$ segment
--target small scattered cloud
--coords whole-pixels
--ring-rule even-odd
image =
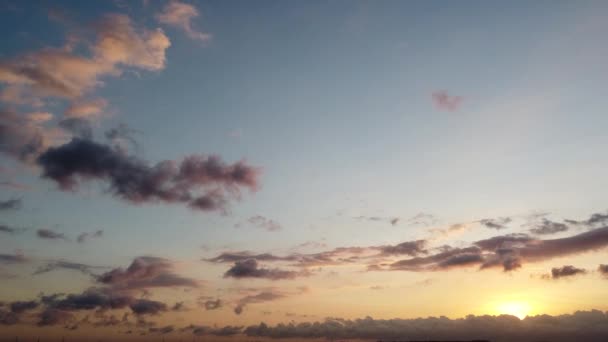
[[[12,199],[4,200],[0,200],[0,211],[11,211],[20,210],[22,207],[22,200],[20,199],[14,198]]]
[[[543,218],[539,223],[535,224],[533,228],[529,230],[532,234],[539,235],[548,235],[555,234],[567,231],[569,230],[569,226],[563,223],[555,222],[545,218]]]
[[[479,223],[483,226],[487,228],[499,230],[508,228],[508,224],[512,222],[512,219],[509,217],[501,217],[499,218],[487,219],[483,219],[479,220]]]
[[[109,267],[87,265],[87,264],[78,263],[62,260],[49,262],[37,268],[33,275],[37,275],[63,269],[66,270],[71,270],[79,272],[89,276],[96,277],[98,273],[93,270],[99,270],[106,269]]]
[[[223,302],[219,299],[212,300],[210,299],[203,302],[202,305],[206,310],[215,310],[219,309],[223,306]]]
[[[252,225],[253,226],[270,232],[274,232],[282,230],[282,226],[277,222],[273,220],[260,215],[256,215],[251,217],[246,220],[246,224]],[[242,223],[235,224],[235,229],[240,227],[244,224]]]
[[[433,92],[431,96],[433,103],[437,109],[445,111],[449,111],[453,112],[459,110],[464,100],[463,96],[457,96],[449,95],[447,91],[443,90]]]
[[[406,220],[406,224],[413,226],[421,226],[428,227],[436,224],[440,221],[439,220],[435,215],[429,213],[421,212]]]
[[[551,270],[551,274],[549,275],[544,275],[543,278],[559,279],[562,278],[568,277],[572,277],[578,275],[585,274],[588,272],[584,269],[578,268],[571,265],[567,265],[565,266],[553,268]]]
[[[0,254],[0,263],[5,264],[18,264],[25,263],[29,261],[29,259],[24,256],[24,254],[18,251],[14,254]]]
[[[92,238],[99,238],[103,236],[103,230],[98,230],[94,232],[85,232],[78,235],[77,240],[78,243],[83,243],[87,241]]]
[[[62,233],[59,233],[49,229],[38,229],[37,232],[37,236],[42,239],[55,240],[61,240],[68,241],[67,237]]]

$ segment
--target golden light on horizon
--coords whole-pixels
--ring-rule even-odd
[[[511,315],[518,317],[520,320],[525,318],[529,314],[531,310],[531,306],[527,302],[519,301],[509,301],[500,303],[495,310],[500,314],[504,314]]]

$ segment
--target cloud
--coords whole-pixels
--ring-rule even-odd
[[[220,336],[229,336],[236,335],[241,333],[244,327],[238,326],[230,326],[230,325],[219,328],[212,327],[200,325],[191,325],[179,330],[183,332],[188,331],[192,331],[192,334],[199,336],[209,335]]]
[[[608,213],[594,213],[586,220],[576,221],[578,220],[565,220],[566,223],[576,225],[580,225],[590,227],[594,227],[598,225],[601,225],[608,224]]]
[[[211,34],[201,32],[196,30],[192,26],[192,20],[200,15],[199,14],[198,10],[192,5],[173,0],[166,5],[161,13],[159,13],[156,17],[159,22],[171,26],[176,27],[184,31],[189,38],[205,42],[211,39]]]
[[[25,191],[25,190],[29,190],[31,188],[28,185],[9,180],[4,180],[6,181],[0,181],[0,186],[10,188],[14,190]]]
[[[122,72],[121,66],[156,71],[164,68],[166,59],[165,51],[170,45],[170,41],[162,30],[138,30],[134,28],[129,17],[121,14],[107,14],[94,27],[97,38],[95,43],[91,44],[88,53],[83,56],[79,56],[70,48],[48,48],[18,56],[10,60],[0,61],[0,83],[4,83],[7,88],[15,93],[22,93],[39,98],[54,97],[69,99],[78,99],[96,87],[102,84],[101,78],[108,75],[117,76]]]
[[[135,157],[127,155],[123,151],[85,139],[75,138],[65,145],[50,148],[37,159],[37,164],[42,167],[44,177],[55,181],[63,191],[74,191],[81,182],[95,179],[108,181],[110,193],[131,203],[161,202],[170,203],[186,203],[191,209],[204,210],[224,210],[229,198],[240,198],[242,187],[254,192],[258,187],[259,170],[241,161],[230,165],[225,163],[217,156],[192,155],[185,158],[179,163],[172,161],[164,161],[151,166]],[[201,193],[194,193],[197,189]]]
[[[258,228],[260,228],[270,232],[275,232],[283,229],[280,224],[273,220],[260,215],[249,217],[246,222]],[[238,222],[235,226],[236,229],[242,225]]]
[[[219,299],[215,299],[217,300],[206,300],[203,304],[206,310],[215,310],[221,308],[223,305],[222,301]]]
[[[482,269],[497,267],[503,267],[504,271],[510,271],[521,267],[524,262],[538,262],[554,258],[594,251],[604,248],[608,246],[608,227],[596,229],[566,238],[545,240],[532,238],[524,234],[514,234],[494,237],[476,242],[471,246],[462,248],[457,248],[446,246],[435,253],[424,257],[416,257],[397,261],[391,264],[388,269],[393,270],[418,271],[435,271],[460,266],[478,266]],[[385,269],[373,264],[370,270],[383,270]]]
[[[163,335],[164,334],[168,334],[174,331],[174,326],[170,325],[159,328],[157,328],[153,327],[149,328],[149,332]]]
[[[19,316],[16,314],[10,311],[0,308],[0,325],[13,325],[18,323],[19,321]]]
[[[569,227],[565,224],[556,222],[543,218],[541,222],[536,224],[534,228],[530,229],[530,233],[538,235],[548,235],[568,231]]]
[[[73,135],[71,136],[77,137],[83,139],[91,139],[93,136],[93,129],[90,122],[86,119],[80,118],[67,118],[59,121],[59,126]]]
[[[161,302],[151,300],[143,299],[139,299],[130,304],[130,308],[136,315],[156,315],[162,312],[167,311],[167,305]]]
[[[556,268],[552,268],[551,273],[551,278],[553,279],[557,279],[567,277],[571,277],[576,275],[583,274],[587,273],[588,272],[584,269],[577,268],[571,265],[567,265],[562,267]]]
[[[10,311],[16,314],[20,314],[26,311],[32,310],[36,309],[39,305],[39,303],[35,301],[17,301],[10,303]]]
[[[442,90],[438,91],[432,93],[432,99],[433,103],[437,109],[447,111],[457,111],[461,106],[463,102],[463,97],[459,96],[450,96],[446,91]]]
[[[5,264],[16,264],[25,263],[29,261],[22,253],[18,252],[14,254],[0,254],[0,263]]]
[[[395,226],[399,223],[400,219],[401,218],[395,217],[390,217],[370,216],[358,216],[353,218],[357,220],[362,220],[374,222],[383,222],[385,221],[389,223],[393,226]]]
[[[172,262],[166,259],[151,257],[137,257],[127,269],[117,268],[101,275],[97,278],[97,282],[111,286],[116,289],[122,289],[126,290],[141,289],[156,287],[190,287],[194,288],[199,286],[198,282],[193,279],[180,276],[173,272],[174,266]]]
[[[17,228],[9,226],[2,224],[0,224],[0,231],[1,233],[16,234],[26,229],[23,228]]]
[[[301,254],[303,253],[293,253],[283,256],[279,256],[269,253],[265,253],[255,254],[248,251],[225,252],[213,258],[203,259],[205,261],[219,263],[229,263],[243,261],[250,259],[255,259],[256,261],[275,262],[289,262],[290,266],[308,268],[306,267],[323,266],[340,265],[352,263],[359,261],[360,256],[365,253],[377,251],[388,246],[377,246],[373,247],[341,247],[330,250],[317,253]]]
[[[77,118],[82,119],[93,118],[97,117],[104,111],[108,104],[108,101],[102,98],[96,98],[88,100],[79,100],[71,104],[66,110],[64,114],[67,118]]]
[[[90,233],[89,232],[81,233],[77,238],[77,242],[82,243],[83,243],[90,239],[91,238],[98,238],[103,236],[103,230],[97,230],[97,231]]]
[[[423,226],[427,227],[438,223],[439,219],[434,215],[429,213],[421,212],[406,220],[408,225]]]
[[[261,278],[273,280],[290,279],[294,279],[297,277],[309,276],[311,272],[305,271],[292,271],[275,268],[271,269],[258,267],[257,259],[247,259],[247,260],[235,262],[234,266],[224,273],[225,278],[229,277],[238,279],[243,278]]]
[[[58,239],[67,241],[68,240],[64,234],[53,231],[49,229],[38,229],[37,231],[37,235],[38,237],[43,239],[58,240]]]
[[[417,240],[415,241],[409,241],[398,244],[394,246],[390,245],[378,247],[382,255],[406,255],[415,256],[419,254],[424,254],[428,252],[425,249],[427,241],[423,240]]]
[[[107,289],[95,288],[90,288],[79,294],[70,294],[66,296],[58,294],[42,297],[41,302],[49,309],[65,311],[74,311],[100,309],[122,309],[134,303],[135,299],[128,295],[117,293]]]
[[[5,201],[0,200],[0,211],[18,210],[22,208],[22,200],[13,198],[14,199],[3,200]]]
[[[138,131],[129,127],[128,125],[124,124],[120,124],[116,127],[108,130],[104,133],[106,139],[119,148],[125,149],[129,146],[125,146],[126,141],[134,147],[138,149],[139,145],[133,136],[136,133],[138,133]]]
[[[65,311],[60,310],[51,308],[48,308],[40,313],[38,325],[41,326],[49,326],[65,324],[74,320],[74,316],[70,313]]]
[[[249,337],[266,337],[278,339],[294,338],[309,339],[324,339],[401,340],[405,338],[409,340],[474,340],[485,339],[490,340],[531,342],[543,340],[561,342],[579,340],[597,342],[604,341],[608,333],[608,314],[601,311],[578,311],[571,315],[551,316],[547,315],[529,316],[522,320],[516,317],[507,315],[491,316],[487,315],[481,316],[468,315],[464,318],[451,319],[444,316],[412,319],[374,319],[370,317],[352,320],[337,318],[329,318],[321,322],[284,323],[273,327],[263,323],[247,327],[243,332]]]
[[[238,300],[236,307],[235,306],[234,311],[238,316],[242,313],[245,307],[250,304],[266,302],[281,299],[286,297],[286,294],[276,291],[264,291],[254,295],[249,295],[242,298]]]
[[[57,132],[52,130],[48,130],[39,123],[30,121],[26,117],[12,111],[0,109],[0,152],[25,163],[30,163],[51,144],[54,140]]]
[[[77,271],[86,275],[95,277],[96,273],[92,270],[99,269],[105,269],[108,267],[86,265],[86,264],[77,263],[66,261],[60,260],[50,262],[37,268],[33,275],[37,275],[46,273],[62,269],[69,270]]]
[[[507,224],[511,222],[512,220],[511,218],[507,217],[500,217],[502,218],[490,219],[482,219],[478,222],[487,228],[489,228],[499,230],[507,228]]]
[[[598,268],[599,273],[605,276],[608,276],[608,265],[602,264],[600,264]]]

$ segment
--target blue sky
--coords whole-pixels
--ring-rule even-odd
[[[165,64],[151,71],[141,64],[115,64],[123,73],[104,72],[82,98],[107,100],[103,113],[89,121],[95,135],[90,139],[102,144],[106,130],[125,124],[138,145],[128,145],[130,155],[153,164],[162,160],[177,160],[189,154],[218,155],[229,164],[240,160],[261,170],[257,192],[243,188],[241,200],[230,200],[226,213],[195,211],[180,203],[130,203],[114,196],[106,180],[82,181],[76,191],[60,191],[53,180],[41,178],[40,165],[25,164],[6,153],[1,156],[2,180],[27,185],[27,190],[3,187],[1,199],[18,198],[24,203],[20,210],[1,213],[0,223],[29,229],[0,239],[0,252],[9,253],[19,250],[39,261],[61,259],[114,267],[129,264],[136,256],[149,255],[191,262],[229,250],[288,253],[302,243],[314,241],[328,248],[385,245],[424,238],[453,224],[502,217],[513,218],[509,233],[527,233],[524,223],[531,213],[545,212],[550,220],[582,219],[605,210],[608,160],[602,157],[608,142],[605,89],[607,48],[602,44],[608,27],[604,20],[608,5],[604,2],[518,1],[502,2],[370,1],[202,1],[188,2],[200,14],[189,21],[194,32],[210,34],[210,39],[196,39],[181,26],[158,21],[170,2],[66,1],[12,2],[0,6],[0,30],[4,33],[0,51],[2,64],[36,51],[65,46],[70,37],[78,37],[74,55],[91,56],[99,28],[96,23],[105,12],[126,15],[138,33],[160,27],[171,43],[164,51]],[[67,108],[82,99],[46,96],[44,109],[4,101],[1,108],[22,115],[43,110],[54,115],[46,129],[66,118]],[[496,231],[473,228],[454,238],[451,245],[458,246],[497,235]],[[258,215],[278,223],[282,229],[268,232],[246,221]],[[65,234],[72,242],[42,240],[33,232],[44,228]],[[80,233],[104,230],[103,237],[83,244],[73,242]],[[457,103],[452,109],[437,103],[432,94],[442,93]],[[432,222],[419,225],[407,223],[420,212],[433,216]],[[88,285],[86,277],[70,285],[73,292]],[[27,285],[22,295],[38,293],[38,285]],[[0,76],[0,91],[12,85]],[[14,288],[4,288],[0,295],[13,296]],[[15,287],[28,281],[20,278],[10,280]],[[191,272],[206,273],[204,265]],[[564,237],[582,232],[573,228]],[[72,139],[66,131],[63,144]]]

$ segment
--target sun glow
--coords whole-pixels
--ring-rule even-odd
[[[498,313],[512,315],[517,317],[520,319],[524,319],[528,315],[531,310],[531,308],[529,304],[525,302],[511,301],[509,302],[505,302],[498,305],[497,310]]]

